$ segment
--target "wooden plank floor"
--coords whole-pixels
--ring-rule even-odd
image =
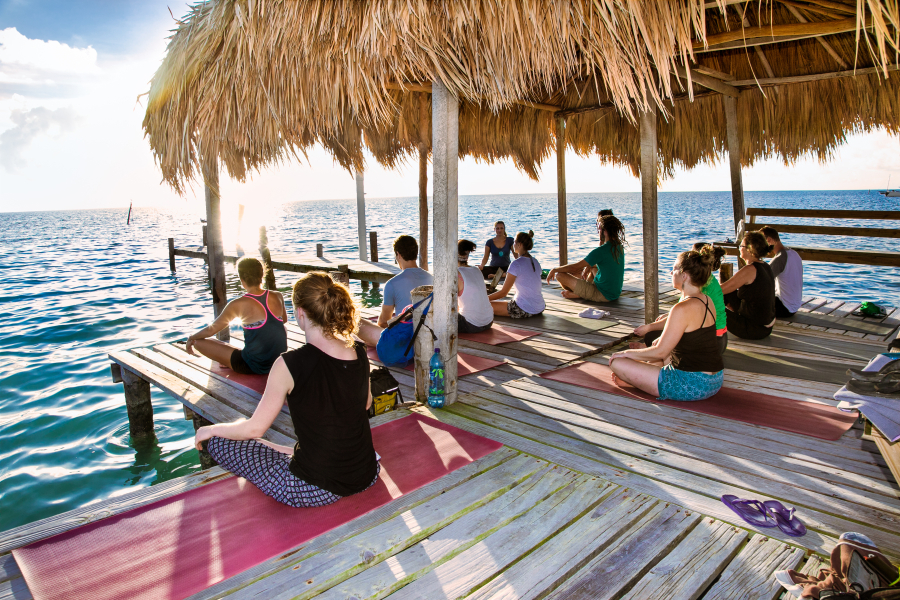
[[[461,341],[460,351],[506,361],[502,366],[459,379],[460,401],[441,411],[418,405],[411,410],[504,443],[504,448],[390,504],[198,594],[197,598],[545,598],[777,598],[782,591],[772,578],[773,571],[789,568],[816,570],[842,531],[859,531],[871,536],[890,557],[900,557],[900,491],[873,442],[856,426],[834,443],[598,392],[538,377],[540,373],[583,359],[603,363],[612,350],[625,346],[634,327],[643,322],[642,298],[637,291],[626,291],[622,301],[607,308],[619,325],[590,334],[572,335],[537,329],[539,336],[498,347]],[[212,422],[250,415],[261,396],[212,372],[209,360],[188,356],[179,345],[165,344],[111,355],[112,360],[137,373]],[[217,467],[0,534],[0,599],[31,597],[10,551],[17,547],[231,475]],[[781,324],[771,346],[733,339],[729,346],[777,361],[814,360],[841,370],[883,350],[888,335],[877,339]],[[802,538],[789,538],[776,529],[757,530],[744,523],[718,499],[726,493],[763,499],[775,498],[795,509],[810,531]],[[781,375],[727,370],[726,385],[799,400],[834,404],[835,384]],[[573,315],[585,307],[544,288],[550,314]],[[288,413],[283,412],[265,437],[289,444],[295,437]],[[414,398],[412,372],[392,368],[407,400]],[[809,299],[810,310],[838,312],[845,304]],[[300,329],[289,325],[289,347],[297,347],[306,341]],[[372,426],[410,414],[403,410],[376,417]],[[664,308],[678,299],[673,290],[663,290]]]

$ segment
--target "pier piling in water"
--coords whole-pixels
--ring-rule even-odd
[[[218,465],[215,461],[206,449],[206,443],[204,443],[202,449],[198,451],[200,465],[202,470],[206,470]],[[213,423],[200,415],[193,410],[191,414],[195,432],[201,427],[212,425]]]
[[[345,285],[349,288],[350,277],[349,276],[349,265],[338,265],[338,272],[329,272],[329,274],[335,282]]]
[[[370,248],[371,262],[378,262],[377,236],[377,232],[373,231],[369,233],[370,241]]]
[[[316,256],[320,258],[324,257],[323,256],[324,248],[322,244],[317,242],[316,247]]]
[[[259,229],[259,250],[265,270],[265,288],[271,290],[277,289],[273,266],[272,265],[271,254],[268,248],[268,243],[266,227],[262,225]]]
[[[129,423],[129,430],[132,437],[137,438],[146,437],[154,433],[153,413],[151,399],[150,384],[136,374],[126,369],[119,369],[123,386]]]
[[[169,258],[170,270],[173,274],[176,270],[175,261],[175,253],[174,238],[170,237],[168,239],[168,246]]]

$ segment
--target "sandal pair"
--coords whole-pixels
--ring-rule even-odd
[[[752,525],[763,528],[777,527],[785,534],[794,537],[799,537],[806,534],[806,527],[795,515],[795,510],[787,508],[777,500],[768,500],[763,502],[753,499],[741,499],[733,495],[723,495],[721,499],[723,503],[740,516],[743,520]]]

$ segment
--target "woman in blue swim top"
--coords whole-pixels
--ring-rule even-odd
[[[498,221],[494,224],[495,236],[487,241],[485,245],[485,253],[479,268],[485,278],[492,277],[501,268],[507,272],[512,259],[517,257],[514,247],[514,238],[506,235],[505,224],[503,221]],[[490,259],[490,265],[486,266],[488,259]]]
[[[281,293],[260,288],[265,271],[259,260],[247,257],[240,260],[237,265],[241,285],[247,292],[243,297],[230,301],[213,323],[188,338],[185,349],[191,354],[197,352],[241,374],[268,374],[274,362],[287,348],[285,323],[287,319],[286,307]],[[241,319],[244,336],[244,348],[240,349],[214,339],[208,339],[227,327],[235,319]]]

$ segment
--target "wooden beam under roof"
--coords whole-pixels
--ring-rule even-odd
[[[740,96],[740,90],[731,85],[721,80],[699,72],[693,69],[689,71],[682,66],[678,65],[675,70],[679,77],[683,79],[692,81],[702,86],[732,97],[736,98]]]
[[[863,75],[869,75],[879,73],[886,71],[891,72],[900,69],[899,65],[890,65],[886,68],[878,67],[874,67],[859,69],[825,73],[783,77],[740,80],[735,80],[730,83],[735,87],[749,87],[760,86],[762,87],[780,85],[802,83]]]
[[[826,51],[842,68],[847,69],[848,67],[847,63],[839,56],[830,43],[820,37],[815,38]],[[789,10],[796,19],[802,23],[807,23],[808,21],[795,6],[793,2],[782,0],[782,4]]]
[[[698,42],[693,45],[694,52],[704,52],[729,49],[739,47],[747,47],[796,40],[825,35],[832,35],[856,31],[857,21],[854,17],[830,21],[811,23],[783,24],[747,28],[710,35],[706,39],[706,44]],[[867,18],[865,28],[871,27],[871,18]]]

